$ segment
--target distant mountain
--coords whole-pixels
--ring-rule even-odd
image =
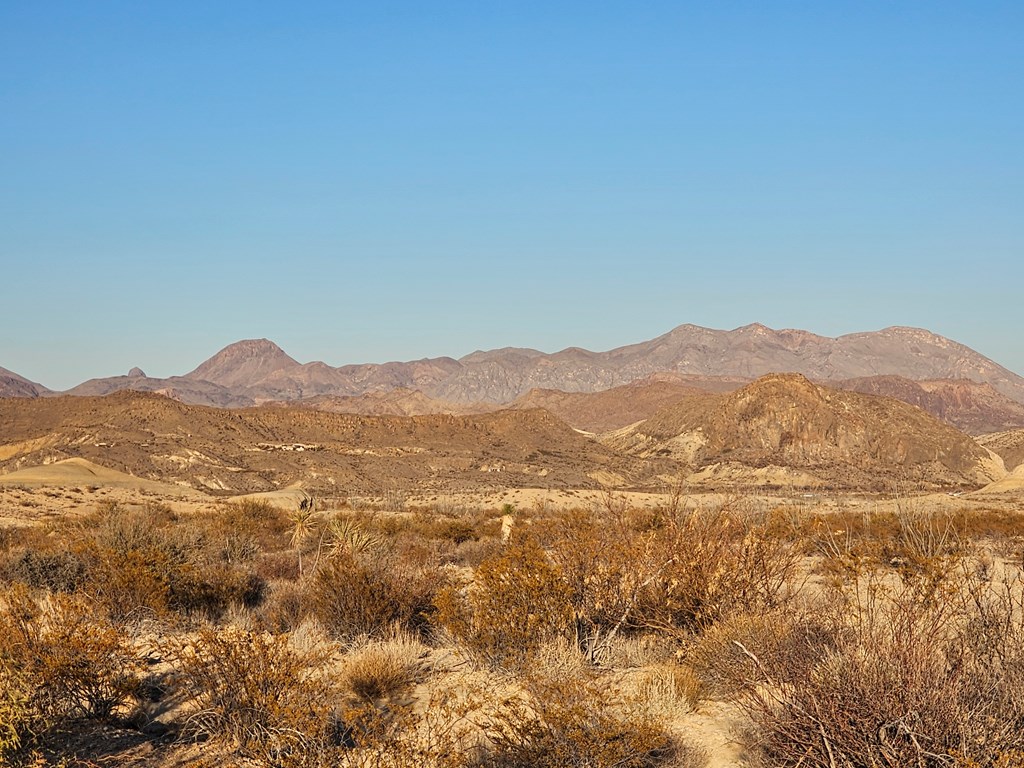
[[[254,404],[253,399],[242,391],[234,390],[212,382],[181,377],[172,377],[164,379],[147,377],[140,369],[135,368],[127,375],[88,380],[62,394],[85,397],[106,395],[121,391],[152,392],[189,404],[231,408],[246,407]]]
[[[978,487],[1006,473],[1000,461],[966,435],[915,407],[897,400],[822,387],[797,374],[770,374],[729,394],[690,396],[636,425],[612,433],[603,440],[612,448],[641,458],[671,457],[697,470],[707,469],[720,482],[720,467],[744,468],[749,472],[773,467],[798,473],[800,484],[885,490],[885,482],[938,487],[951,486]]]
[[[266,339],[239,341],[226,347],[182,378],[214,383],[226,388],[247,389],[257,384],[272,374],[300,367],[299,363],[289,356],[277,345]]]
[[[47,388],[6,369],[0,367],[0,397],[16,397],[33,398],[42,396],[50,392]]]
[[[429,399],[460,405],[510,403],[535,388],[572,393],[592,393],[619,387],[655,374],[748,380],[773,372],[798,372],[814,380],[827,382],[895,375],[913,381],[965,380],[988,385],[1008,399],[1024,405],[1024,379],[963,345],[921,329],[898,327],[831,338],[797,330],[773,330],[757,323],[726,332],[686,324],[652,340],[603,352],[592,352],[575,346],[550,355],[533,349],[509,348],[475,352],[458,360],[447,357],[411,361],[334,367],[322,362],[300,364],[267,339],[241,341],[228,346],[184,376],[153,380],[140,375],[94,380],[71,391],[77,394],[125,389],[164,391],[191,402],[218,405],[306,399],[321,396],[355,396],[398,389],[418,390]]]
[[[756,324],[725,332],[685,324],[654,340],[598,353],[572,348],[551,355],[527,354],[520,350],[504,353],[477,353],[461,360],[462,367],[428,394],[455,402],[469,399],[507,402],[534,387],[586,393],[622,385],[656,372],[752,378],[775,372],[798,372],[812,379],[828,381],[889,374],[916,380],[963,378],[988,383],[1011,399],[1024,403],[1024,379],[963,345],[924,330],[899,327],[832,338],[795,330],[776,331]]]
[[[1009,398],[994,389],[991,384],[974,382],[966,379],[927,381],[916,382],[899,376],[877,376],[833,382],[833,387],[864,393],[891,397],[916,406],[969,434],[978,435],[1015,429],[1024,428],[1024,405]]]
[[[623,386],[592,393],[566,392],[548,389],[533,389],[510,404],[511,408],[544,408],[578,429],[593,433],[601,433],[617,429],[650,417],[660,410],[685,398],[736,389],[748,381],[735,378],[686,376],[675,374],[656,374]]]

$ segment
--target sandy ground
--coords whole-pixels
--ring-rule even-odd
[[[972,493],[955,494],[939,493],[900,497],[823,492],[778,492],[770,494],[700,493],[672,495],[613,491],[513,489],[484,493],[410,495],[403,500],[405,506],[453,510],[483,508],[500,512],[506,504],[523,511],[577,507],[623,508],[669,506],[675,503],[688,508],[726,506],[760,512],[780,507],[797,513],[836,510],[890,511],[900,509],[925,512],[939,509],[967,513],[981,509],[1024,510],[1024,466],[1008,477]],[[141,505],[160,503],[179,512],[216,512],[224,500],[188,488],[139,478],[92,464],[79,458],[0,476],[0,525],[31,525],[62,517],[89,513],[106,504]],[[707,753],[707,768],[743,768],[746,764],[741,738],[742,716],[735,705],[724,701],[705,701],[693,712],[680,716],[676,723],[679,733]],[[129,761],[116,763],[169,768],[183,766],[197,753],[176,748],[165,751],[134,733],[102,734],[90,733],[81,737],[105,739],[112,754]],[[227,499],[263,499],[286,509],[294,509],[309,494],[298,484],[281,490]],[[385,506],[386,498],[349,499],[350,502]],[[324,498],[322,509],[330,509],[334,500]]]
[[[820,512],[830,510],[893,511],[900,509],[915,511],[945,510],[964,513],[977,508],[1019,510],[1024,506],[1024,465],[1005,478],[974,492],[898,496],[825,491],[721,492],[682,492],[674,499],[670,493],[646,493],[612,490],[557,490],[533,488],[498,489],[490,492],[438,493],[411,494],[401,499],[402,506],[458,510],[480,508],[501,511],[508,505],[518,511],[597,507],[610,509],[671,507],[700,508],[730,507],[759,513],[777,508]],[[100,503],[134,504],[163,503],[180,512],[213,509],[225,501],[263,500],[290,511],[311,495],[298,483],[278,490],[226,498],[211,496],[188,487],[136,477],[75,458],[0,475],[0,524],[25,524],[35,520],[94,511]],[[319,509],[327,509],[344,503],[389,508],[389,500],[382,497],[340,497],[336,499],[320,499]]]
[[[0,486],[53,487],[89,487],[120,488],[150,492],[178,498],[183,497],[200,498],[203,494],[190,487],[144,479],[101,466],[80,458],[73,458],[20,470],[0,475]]]

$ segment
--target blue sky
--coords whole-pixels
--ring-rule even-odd
[[[653,337],[685,322],[728,329],[754,321],[836,335],[899,324],[926,327],[967,344],[1024,374],[1024,4],[1017,2],[516,2],[235,3],[55,2],[4,0],[0,10],[0,365],[57,389],[139,365],[158,377],[186,372],[223,346],[240,338],[271,337],[296,358],[339,364],[462,354],[499,346],[608,348]]]

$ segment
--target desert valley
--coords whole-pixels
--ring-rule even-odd
[[[268,340],[238,341],[181,377],[151,378],[138,370],[56,392],[4,369],[0,377],[0,681],[0,754],[16,765],[516,766],[1024,765],[1024,712],[1013,681],[1023,682],[1024,379],[963,345],[919,329],[895,328],[834,338],[755,325],[726,332],[684,325],[658,338],[611,351],[503,349],[450,358],[372,365],[300,364]]]

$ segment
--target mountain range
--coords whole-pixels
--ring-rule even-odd
[[[578,428],[596,432],[614,429],[647,417],[686,388],[727,392],[768,373],[793,372],[833,387],[892,397],[915,405],[973,434],[1024,427],[1024,379],[966,346],[925,330],[900,326],[831,338],[799,330],[773,330],[757,323],[726,332],[685,324],[655,339],[598,353],[575,347],[550,354],[522,347],[475,352],[458,359],[444,357],[405,362],[332,366],[322,362],[300,363],[268,339],[246,340],[229,345],[185,375],[153,379],[137,368],[124,375],[90,380],[60,394],[0,368],[0,396],[34,398],[61,394],[95,396],[126,390],[158,393],[188,404],[236,408],[268,403],[292,403],[332,411],[400,415],[435,413],[479,413],[503,407],[546,407]],[[572,397],[610,392],[597,398]]]

